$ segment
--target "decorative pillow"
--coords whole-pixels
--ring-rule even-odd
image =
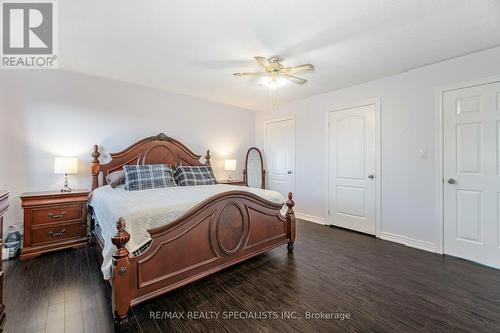
[[[162,164],[156,164],[154,165],[126,165],[123,167],[125,174],[125,190],[133,191],[134,190],[140,190],[170,187],[176,186],[172,170],[168,165]]]
[[[115,188],[121,185],[125,184],[125,179],[126,181],[124,170],[120,170],[118,171],[112,172],[106,176],[106,182],[113,188]]]
[[[211,167],[209,166],[178,166],[175,170],[175,180],[178,186],[208,185],[218,184],[216,180]]]

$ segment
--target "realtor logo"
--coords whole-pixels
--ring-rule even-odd
[[[57,68],[57,57],[55,53],[56,31],[55,3],[52,1],[41,1],[33,0],[29,1],[9,0],[4,0],[2,4],[2,50],[1,69],[13,68],[17,69],[40,68]]]

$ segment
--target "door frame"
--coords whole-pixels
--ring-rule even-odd
[[[444,86],[437,87],[435,91],[435,167],[436,171],[435,180],[435,199],[437,204],[436,215],[436,221],[437,239],[435,247],[435,253],[444,254],[444,124],[444,94],[450,91],[500,82],[500,75],[495,75],[489,77],[473,80],[464,81]]]
[[[329,122],[331,113],[344,110],[371,105],[375,105],[375,156],[375,164],[376,186],[375,195],[376,199],[375,206],[375,237],[379,238],[381,231],[382,196],[381,198],[382,188],[382,176],[381,172],[382,168],[381,161],[381,98],[377,96],[376,98],[370,99],[360,102],[356,102],[347,104],[343,104],[330,110],[326,111],[325,116],[326,120],[325,124],[326,130],[326,178],[327,179],[326,194],[327,202],[325,215],[327,224],[331,224],[330,205],[330,126]]]
[[[292,121],[292,150],[292,178],[291,185],[292,189],[291,192],[296,195],[295,191],[296,185],[295,187],[296,177],[296,119],[295,115],[271,119],[264,121],[264,153],[266,151],[267,143],[267,128],[268,124],[280,122],[290,120]],[[270,173],[267,167],[266,176],[266,184],[269,184],[269,180],[268,178]],[[266,167],[267,165],[267,152],[263,155],[266,160]]]

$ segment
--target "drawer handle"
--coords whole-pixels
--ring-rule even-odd
[[[67,229],[62,229],[61,231],[57,232],[50,231],[49,230],[48,235],[54,237],[63,236],[65,234],[66,230]]]
[[[62,212],[58,214],[50,213],[48,215],[49,218],[56,219],[64,217],[65,214],[66,216],[66,211],[62,211]]]

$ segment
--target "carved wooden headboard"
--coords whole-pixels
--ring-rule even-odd
[[[106,185],[106,176],[110,173],[122,169],[123,165],[167,164],[173,167],[180,165],[185,165],[198,166],[203,165],[200,161],[201,156],[194,153],[182,143],[162,133],[140,140],[124,150],[117,153],[110,153],[111,161],[105,164],[100,164],[99,159],[100,155],[98,145],[94,146],[92,154],[92,191],[101,185],[99,185],[99,176],[102,171],[102,185]],[[210,153],[208,149],[205,157],[206,161],[205,164],[210,166]]]

